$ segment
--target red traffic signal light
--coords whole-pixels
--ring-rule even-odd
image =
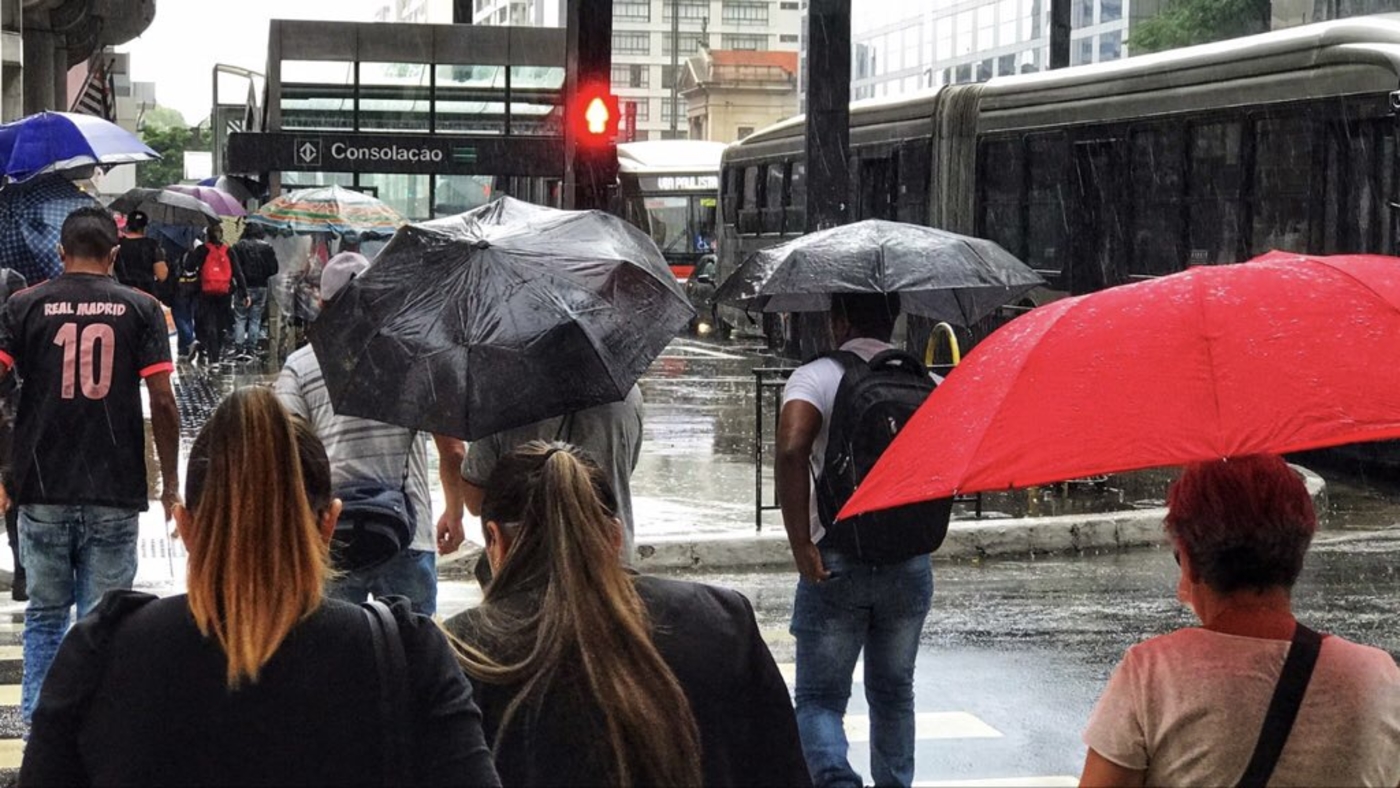
[[[578,143],[585,146],[607,144],[614,142],[618,135],[621,111],[618,99],[605,89],[593,88],[580,90],[575,98],[573,109],[573,123]]]

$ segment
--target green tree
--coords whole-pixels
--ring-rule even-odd
[[[145,112],[141,120],[142,128],[165,128],[165,129],[188,126],[183,115],[178,110],[157,105]]]
[[[1134,54],[1162,51],[1175,48],[1223,40],[1269,31],[1271,20],[1271,0],[1167,0],[1161,12],[1133,29],[1128,42]]]
[[[142,141],[161,155],[162,160],[138,163],[137,181],[139,186],[151,188],[161,188],[181,181],[184,174],[184,152],[189,151],[209,151],[213,148],[211,134],[207,129],[178,126],[169,127],[147,124],[141,131]]]

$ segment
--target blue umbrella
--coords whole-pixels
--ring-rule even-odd
[[[62,223],[73,210],[87,206],[104,207],[96,199],[82,191],[70,181],[59,175],[53,174],[22,184],[13,184],[0,191],[0,264],[18,271],[32,285],[58,276],[63,270],[58,251]]]
[[[160,159],[159,155],[126,130],[104,119],[88,115],[54,112],[43,112],[0,126],[0,160],[4,175],[19,183],[41,173],[94,165],[113,165]]]

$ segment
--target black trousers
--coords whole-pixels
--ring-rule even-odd
[[[196,317],[196,336],[205,354],[206,362],[211,364],[220,362],[224,334],[232,325],[232,295],[217,296],[200,294]]]

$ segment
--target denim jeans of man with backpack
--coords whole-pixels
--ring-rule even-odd
[[[862,327],[857,327],[857,306],[851,306],[849,323],[833,298],[832,330],[843,352],[815,359],[792,373],[785,390],[778,434],[777,486],[785,525],[800,574],[790,629],[796,641],[795,705],[799,731],[808,768],[816,786],[861,786],[862,778],[850,763],[844,721],[857,662],[864,651],[863,683],[869,708],[871,753],[869,781],[877,785],[911,785],[914,775],[915,717],[913,683],[920,636],[931,602],[933,579],[927,543],[893,544],[884,554],[871,550],[866,542],[850,539],[850,524],[833,522],[841,500],[832,500],[834,467],[850,457],[852,423],[870,429],[855,391],[864,391],[886,406],[898,400],[901,385],[915,390],[905,400],[921,401],[934,386],[918,360],[891,351],[887,340],[898,303],[887,308],[879,295],[876,309],[866,302]],[[910,414],[916,405],[907,401],[902,407]],[[863,456],[852,467],[870,463]]]

